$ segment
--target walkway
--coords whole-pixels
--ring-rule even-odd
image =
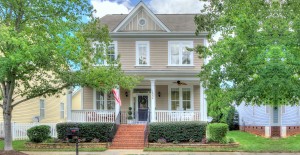
[[[113,149],[109,149],[109,150],[102,152],[79,152],[79,155],[130,155],[137,154],[146,155],[300,155],[300,153],[256,153],[236,152],[145,152],[142,150],[129,150]],[[45,155],[75,155],[75,152],[28,152],[24,151],[23,153],[25,153],[29,155]]]

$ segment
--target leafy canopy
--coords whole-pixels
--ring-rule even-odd
[[[197,24],[197,33],[206,30],[209,34],[210,47],[197,47],[200,57],[211,60],[204,66],[199,76],[207,89],[208,101],[218,100],[217,92],[221,90],[222,96],[226,96],[226,102],[230,103],[234,101],[237,103],[245,102],[258,105],[267,104],[275,105],[288,104],[292,105],[298,104],[300,95],[300,75],[300,53],[299,49],[300,41],[300,9],[300,0],[210,0],[210,3],[206,6],[202,14],[196,16],[195,20]],[[221,33],[221,40],[216,42],[212,39],[212,35],[218,32]]]
[[[0,97],[8,101],[11,99],[12,103],[15,102],[14,106],[28,99],[43,95],[52,95],[70,86],[78,85],[85,86],[91,86],[100,90],[107,91],[118,85],[125,88],[131,88],[138,82],[138,78],[127,76],[122,72],[121,67],[118,61],[109,61],[106,53],[111,40],[106,26],[102,25],[98,19],[92,16],[93,8],[88,0],[49,0],[45,1],[35,0],[13,0],[15,1],[0,0],[0,76],[1,90]],[[13,96],[22,96],[23,100],[16,100],[9,98]],[[99,59],[108,61],[108,65],[99,64]],[[90,22],[82,22],[88,18]],[[9,96],[6,98],[2,97]]]

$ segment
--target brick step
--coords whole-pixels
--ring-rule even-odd
[[[117,139],[121,138],[128,139],[135,139],[144,138],[144,135],[117,135],[113,138]]]
[[[138,144],[134,143],[132,144],[112,144],[111,147],[144,147],[144,143],[140,143]]]
[[[117,142],[124,143],[130,143],[134,141],[135,142],[144,142],[144,138],[140,138],[142,139],[115,139],[114,138],[113,143]]]
[[[116,146],[111,146],[108,148],[113,149],[144,149],[144,146],[140,147],[142,146],[138,147],[130,147]]]

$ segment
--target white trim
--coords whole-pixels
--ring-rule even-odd
[[[85,88],[82,88],[80,94],[81,92],[81,109],[83,109],[84,99],[84,90],[83,89]]]
[[[182,49],[184,45],[182,44],[188,44],[189,48],[194,48],[194,44],[192,40],[186,41],[188,40],[176,40],[178,41],[173,40],[172,41],[168,41],[168,66],[194,66],[194,53],[192,50],[190,53],[190,64],[182,64],[182,60],[183,54]],[[173,44],[179,44],[180,47],[179,52],[179,64],[172,64],[171,61],[171,45]]]
[[[182,109],[183,105],[182,94],[182,88],[190,88],[191,92],[190,91],[191,95],[191,109],[189,110],[185,110],[188,111],[194,111],[194,87],[193,85],[189,86],[177,86],[173,84],[169,84],[171,85],[168,85],[168,109],[170,112],[171,108],[171,88],[179,88],[179,101],[180,111],[184,110]]]
[[[148,41],[136,41],[136,66],[150,66],[150,42]],[[143,65],[145,64],[139,64],[139,56],[140,58],[139,53],[139,45],[142,45],[140,44],[145,45],[146,45],[146,52],[147,52],[146,56],[146,60],[147,64]]]
[[[145,12],[148,13],[149,17],[154,21],[156,21],[158,26],[163,30],[168,31],[166,32],[170,32],[170,30],[159,20],[145,4],[141,1],[125,18],[113,31],[113,32],[117,32],[127,24],[130,20],[130,19],[136,15],[140,9],[140,8],[144,8]]]
[[[47,118],[46,117],[46,103],[45,99],[41,98],[39,100],[39,114],[40,120],[43,119]],[[41,110],[43,110],[43,118],[41,115]],[[43,108],[41,108],[41,103],[43,103]],[[42,101],[44,102],[41,102]]]

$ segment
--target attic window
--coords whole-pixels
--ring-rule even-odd
[[[146,20],[144,18],[140,18],[142,19],[139,19],[139,24],[140,26],[144,26],[146,24]]]

